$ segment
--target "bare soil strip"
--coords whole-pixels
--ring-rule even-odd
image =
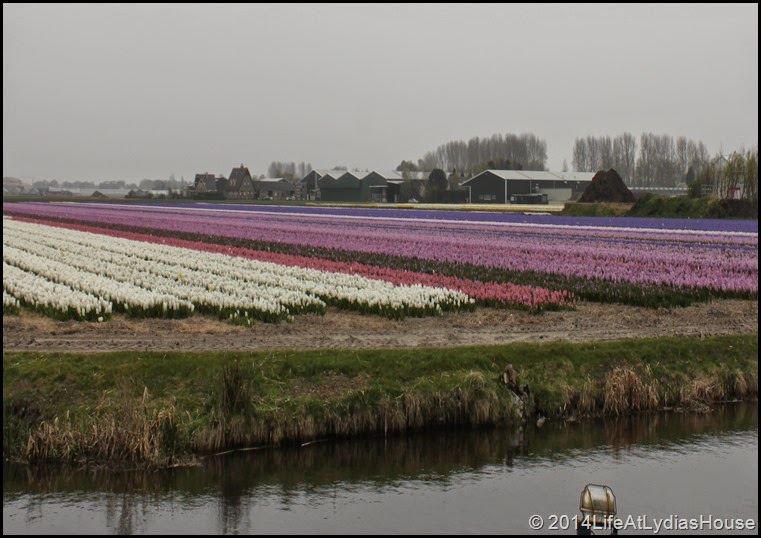
[[[519,311],[480,308],[474,313],[450,313],[436,318],[410,318],[400,321],[331,309],[323,316],[311,315],[297,316],[292,323],[269,324],[259,323],[252,328],[234,326],[210,317],[198,316],[182,320],[135,320],[119,315],[104,323],[54,321],[37,314],[22,311],[20,316],[3,316],[3,351],[54,351],[71,352],[136,351],[195,351],[317,349],[378,349],[502,344],[518,342],[587,342],[670,336],[691,336],[700,337],[730,334],[753,333],[758,331],[758,301],[718,300],[710,303],[681,308],[656,310],[629,306],[580,303],[575,311],[549,312],[537,315]]]

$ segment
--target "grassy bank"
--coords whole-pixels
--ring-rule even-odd
[[[663,197],[647,193],[639,197],[627,215],[631,217],[702,218],[727,219],[758,219],[757,199],[753,200],[720,199],[713,197],[692,198],[684,197]]]
[[[629,413],[667,407],[690,407],[728,399],[756,397],[758,389],[757,334],[699,339],[667,338],[591,344],[519,344],[483,347],[401,350],[190,353],[104,353],[100,354],[4,353],[3,444],[4,456],[27,461],[116,462],[131,465],[167,465],[198,455],[233,449],[299,443],[338,436],[374,435],[437,427],[468,427],[513,423],[537,418]],[[503,384],[503,370],[510,363],[518,375],[518,386],[528,389],[519,398]]]
[[[584,217],[615,217],[626,216],[634,204],[628,203],[604,203],[606,202],[592,203],[566,202],[563,210],[559,213],[561,216]]]
[[[757,201],[720,199],[713,197],[691,198],[683,196],[674,197],[662,196],[647,193],[639,196],[635,204],[607,203],[589,203],[567,202],[564,208],[559,214],[563,216],[615,217],[619,216],[630,217],[715,219],[735,219],[758,220]]]

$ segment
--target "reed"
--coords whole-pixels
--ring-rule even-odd
[[[88,461],[103,461],[150,466],[170,465],[176,452],[175,406],[172,400],[168,406],[158,409],[150,407],[148,391],[146,387],[139,405],[135,406],[128,398],[119,398],[117,406],[104,412],[97,412],[90,416],[75,421],[67,409],[62,418],[56,417],[51,421],[43,421],[35,428],[30,431],[24,450],[24,458],[30,462],[63,462],[74,463]]]
[[[638,373],[631,367],[615,367],[606,378],[603,390],[603,409],[606,414],[620,415],[632,411],[638,411],[654,409],[659,405],[658,389],[653,381],[649,372]]]
[[[577,407],[580,413],[584,415],[590,415],[594,414],[597,408],[596,387],[595,383],[591,376],[587,376],[583,382],[580,390]]]

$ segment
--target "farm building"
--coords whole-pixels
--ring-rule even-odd
[[[487,170],[460,184],[469,191],[469,198],[471,203],[494,203],[498,204],[513,203],[535,203],[564,202],[572,199],[584,191],[591,182],[594,174],[581,172],[562,172],[510,170]]]
[[[324,176],[329,175],[335,179],[347,171],[345,170],[329,169],[331,170],[323,169],[321,170],[312,170],[303,177],[300,182],[301,186],[301,191],[305,199],[310,200],[314,200],[319,198],[319,190],[318,181]]]
[[[390,202],[399,201],[399,187],[403,181],[401,176],[398,172],[390,171],[378,171],[374,170],[365,172],[353,171],[332,171],[324,175],[316,181],[320,199],[324,201],[367,202]]]
[[[207,172],[201,173],[195,175],[194,183],[187,188],[186,195],[197,199],[216,199],[223,198],[226,193],[228,180],[223,177],[216,177],[212,174]]]
[[[207,192],[216,192],[217,188],[216,183],[216,179],[215,175],[207,172],[202,174],[196,174],[194,182],[193,187],[194,192],[198,193]]]
[[[320,199],[324,201],[335,201],[358,202],[362,201],[361,196],[361,181],[358,173],[346,171],[338,171],[334,174],[327,174],[321,177],[317,182]]]
[[[388,202],[400,202],[400,187],[403,180],[399,173],[390,171],[384,172],[373,171],[362,177],[362,196],[364,201],[368,201],[381,203]]]
[[[300,196],[301,189],[301,185],[292,182],[284,178],[264,178],[253,180],[255,192],[254,197],[261,200],[263,199],[282,200],[295,199]]]
[[[253,179],[247,167],[241,164],[241,167],[233,168],[228,181],[226,195],[227,198],[234,198],[253,199],[255,190]]]

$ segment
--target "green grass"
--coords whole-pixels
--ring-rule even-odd
[[[739,200],[723,200],[713,197],[690,198],[686,197],[664,197],[648,193],[640,196],[626,216],[631,217],[689,218],[717,218],[740,219],[758,219],[757,201]]]
[[[617,203],[589,203],[567,202],[559,215],[564,216],[616,217],[625,215],[631,208],[633,204]]]
[[[757,220],[758,215],[757,206],[757,199],[752,202],[745,200],[723,200],[713,197],[690,198],[683,196],[673,197],[661,196],[650,193],[646,193],[638,197],[636,203],[632,204],[598,203],[585,203],[567,202],[563,210],[558,214],[562,216],[589,216],[614,217],[619,216],[634,217],[673,218],[707,218],[752,219]]]
[[[342,351],[175,353],[122,352],[87,354],[4,352],[4,455],[25,460],[127,460],[133,464],[167,464],[196,453],[206,453],[241,447],[297,443],[321,438],[386,433],[438,427],[477,426],[516,422],[521,417],[617,413],[757,395],[757,334],[707,338],[664,338],[590,344],[528,344],[436,349]],[[531,394],[519,411],[499,377],[509,363],[520,373],[519,385],[527,385]]]

